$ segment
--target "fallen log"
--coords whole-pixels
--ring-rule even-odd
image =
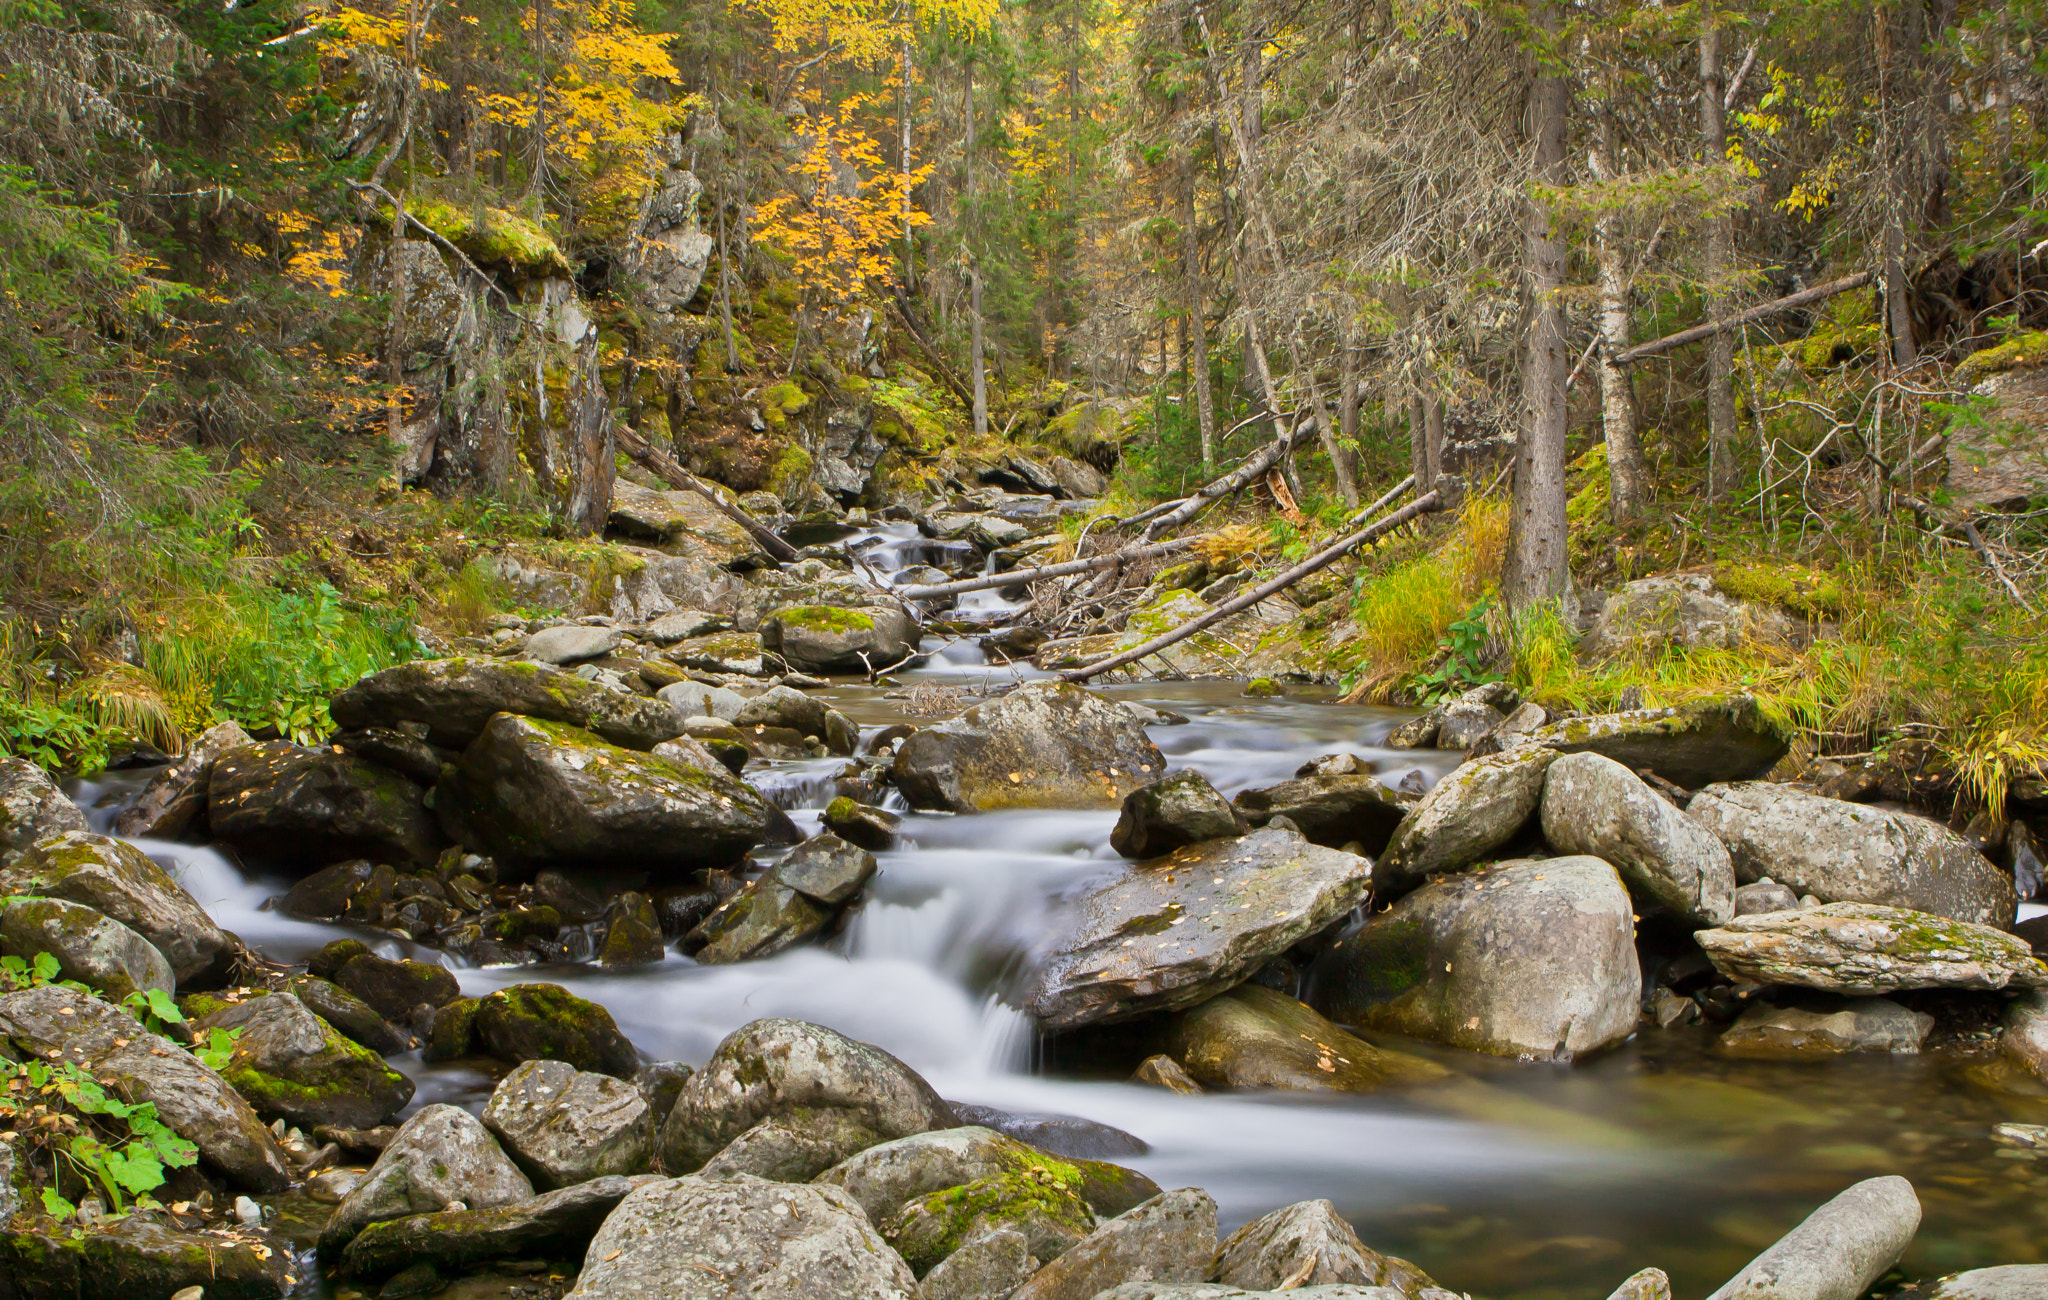
[[[1417,484],[1415,477],[1410,475],[1399,482],[1380,497],[1357,512],[1346,523],[1357,524],[1384,509]]]
[[[1869,284],[1873,278],[1872,272],[1861,272],[1811,288],[1736,313],[1721,320],[1698,326],[1630,348],[1614,358],[1615,363],[1625,365],[1764,319],[1808,305]]]
[[[1141,535],[1148,542],[1160,533],[1190,520],[1212,501],[1237,491],[1262,477],[1297,446],[1306,443],[1312,424],[1301,420],[1299,411],[1289,432],[1256,451],[1235,469],[1199,489],[1171,510],[1153,519]]]
[[[1078,682],[1156,653],[1279,592],[1328,565],[1358,547],[1423,514],[1446,508],[1450,503],[1443,491],[1433,490],[1378,521],[1335,542],[1322,551],[1255,588],[1225,602],[1147,642],[1061,674],[1062,680]]]
[[[1028,569],[1021,569],[946,583],[892,588],[889,593],[905,600],[924,600],[1024,584],[1041,580],[1072,575],[1172,554],[1191,548],[1205,539],[1206,535],[1123,549],[1085,558]]]
[[[797,550],[741,508],[725,500],[714,490],[671,458],[654,447],[629,427],[622,424],[616,427],[616,445],[634,460],[673,486],[702,496],[723,514],[744,528],[766,553],[779,561],[790,562],[797,558]]]

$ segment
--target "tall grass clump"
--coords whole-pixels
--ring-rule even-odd
[[[1361,653],[1353,682],[1360,698],[1387,700],[1406,680],[1434,658],[1451,624],[1465,616],[1498,583],[1504,559],[1509,521],[1507,502],[1497,497],[1473,497],[1459,515],[1455,530],[1433,550],[1401,562],[1383,573],[1360,577],[1353,598],[1354,617],[1361,631],[1355,646]]]

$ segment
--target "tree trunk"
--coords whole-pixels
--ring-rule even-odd
[[[904,229],[903,281],[906,294],[916,292],[914,227],[911,223],[910,195],[912,166],[912,134],[910,100],[912,61],[909,41],[907,35],[901,46],[900,56],[899,121],[900,126],[899,159],[904,208]]]
[[[1630,373],[1617,359],[1629,348],[1632,332],[1629,305],[1630,284],[1622,243],[1623,223],[1619,215],[1609,211],[1595,223],[1596,254],[1600,287],[1600,325],[1602,346],[1599,360],[1603,424],[1610,485],[1610,515],[1615,524],[1625,524],[1640,516],[1648,497],[1647,471],[1638,433],[1637,412]],[[1590,161],[1596,178],[1604,184],[1617,179],[1612,106],[1603,102],[1598,111],[1598,130]]]
[[[728,374],[738,373],[741,367],[736,342],[731,303],[732,290],[725,206],[721,198],[717,205],[717,232],[720,263],[720,284],[719,303],[725,358],[725,369]]]
[[[1535,173],[1522,209],[1529,302],[1523,381],[1523,418],[1514,465],[1513,504],[1503,589],[1509,606],[1517,611],[1564,597],[1569,584],[1566,507],[1566,383],[1570,361],[1565,334],[1564,284],[1568,249],[1547,208],[1536,200],[1534,184],[1558,187],[1565,182],[1565,125],[1568,91],[1547,50],[1534,68],[1529,116],[1535,137]],[[1555,9],[1547,5],[1539,13],[1539,27],[1553,41],[1560,25]]]
[[[1419,490],[1428,490],[1435,487],[1444,473],[1444,446],[1445,404],[1442,399],[1427,401],[1425,418],[1427,485],[1418,484]]]
[[[572,481],[565,512],[569,526],[577,533],[591,536],[602,530],[608,518],[616,469],[616,455],[610,407],[603,383],[597,335],[593,328],[579,348],[566,399],[564,418]]]
[[[981,279],[974,265],[974,255],[970,246],[966,251],[969,264],[971,370],[973,431],[979,437],[987,435],[989,426],[987,402]],[[973,63],[970,58],[965,67],[966,153],[966,174],[963,191],[968,200],[972,199],[977,147],[977,126],[975,116]],[[963,227],[973,216],[970,202],[963,213]]]
[[[1193,354],[1182,359],[1192,372],[1197,408],[1202,463],[1205,470],[1216,464],[1214,399],[1210,381],[1204,298],[1192,167],[1183,155],[1179,168],[1182,227],[1182,263],[1185,312]]]
[[[1428,432],[1430,403],[1419,393],[1410,397],[1408,414],[1411,475],[1418,491],[1428,491],[1432,480],[1429,461]]]
[[[1707,400],[1709,431],[1709,497],[1716,500],[1728,494],[1736,480],[1737,418],[1733,382],[1733,332],[1717,331],[1707,342]],[[1723,108],[1725,89],[1718,15],[1710,15],[1699,36],[1699,117],[1704,163],[1711,168],[1727,160]],[[1722,212],[1707,221],[1704,274],[1709,288],[1709,316],[1718,321],[1727,315],[1730,303],[1725,283],[1732,264],[1732,217]]]

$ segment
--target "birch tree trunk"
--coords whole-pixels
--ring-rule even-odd
[[[1737,418],[1733,382],[1733,331],[1717,331],[1707,342],[1707,403],[1709,422],[1709,497],[1716,500],[1728,494],[1736,480]],[[1710,13],[1699,37],[1699,119],[1704,162],[1711,167],[1726,161],[1726,138],[1723,106],[1725,89],[1719,17]],[[1722,212],[1708,220],[1704,272],[1709,288],[1709,314],[1716,322],[1727,315],[1730,303],[1725,283],[1732,261],[1732,217]]]
[[[1205,470],[1216,463],[1214,399],[1210,381],[1204,298],[1192,167],[1183,155],[1179,168],[1179,180],[1181,213],[1183,290],[1191,354],[1183,360],[1191,368],[1197,406],[1201,457]]]
[[[1639,517],[1648,498],[1647,471],[1638,432],[1636,403],[1629,370],[1615,361],[1631,344],[1632,325],[1629,304],[1629,274],[1622,245],[1623,221],[1617,213],[1604,214],[1595,224],[1596,256],[1600,289],[1600,324],[1602,346],[1599,360],[1603,425],[1609,476],[1610,514],[1615,524],[1625,524]],[[1591,164],[1595,177],[1605,185],[1618,177],[1612,106],[1601,103]]]

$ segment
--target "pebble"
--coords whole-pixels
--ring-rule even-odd
[[[238,1196],[234,1203],[234,1213],[237,1221],[246,1227],[261,1227],[263,1220],[263,1210],[257,1203],[247,1196]]]

